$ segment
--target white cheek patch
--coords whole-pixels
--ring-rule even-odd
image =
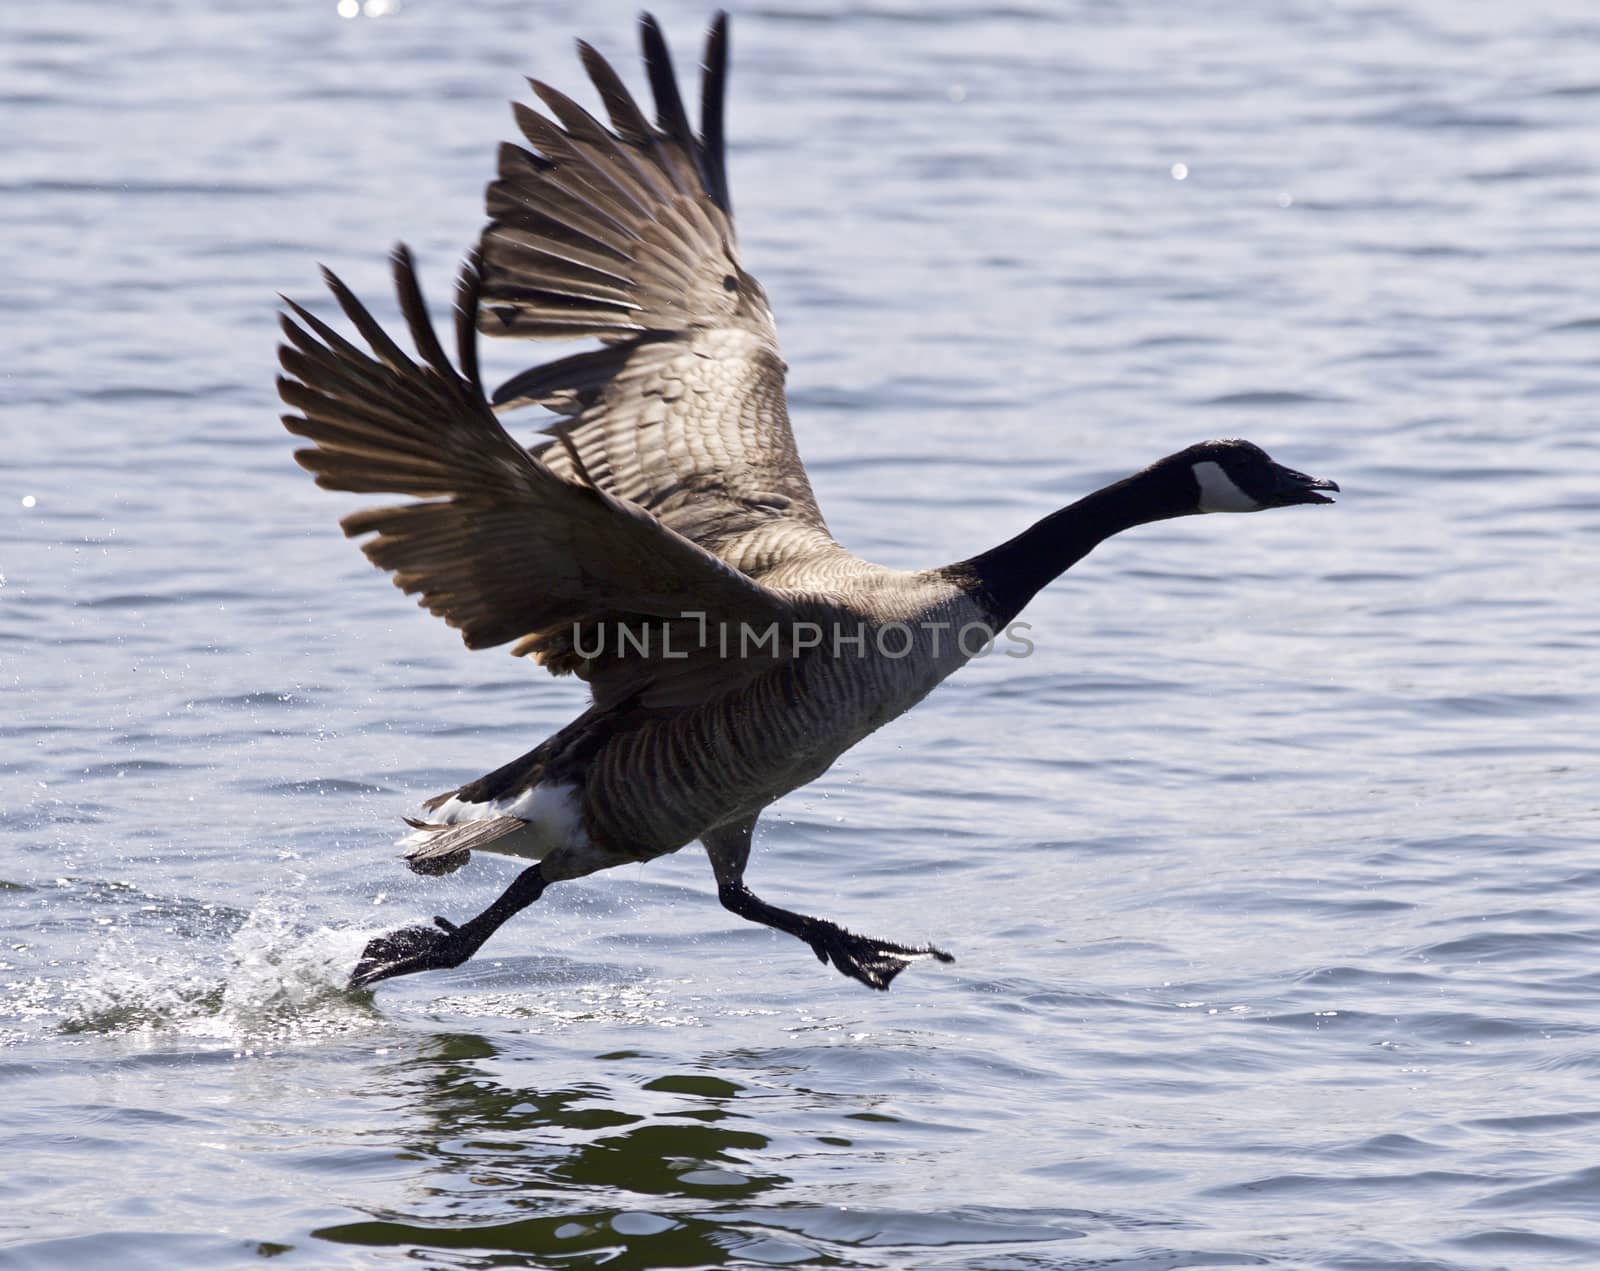
[[[1193,471],[1200,490],[1199,509],[1202,513],[1225,512],[1251,512],[1262,509],[1263,505],[1242,490],[1218,463],[1208,460],[1193,464]]]

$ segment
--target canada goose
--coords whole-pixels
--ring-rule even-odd
[[[469,921],[403,928],[368,942],[351,985],[462,963],[550,884],[704,843],[726,909],[804,940],[824,964],[879,990],[916,958],[953,959],[941,949],[875,940],[759,900],[743,882],[754,826],[768,804],[821,775],[852,745],[910,708],[982,647],[954,633],[1003,631],[1036,592],[1110,536],[1142,523],[1192,514],[1323,503],[1337,485],[1284,468],[1248,441],[1203,441],[1081,499],[991,550],[945,567],[907,573],[861,561],[831,538],[790,435],[775,327],[762,286],[742,268],[735,247],[722,137],[728,20],[715,18],[706,45],[699,135],[692,131],[658,24],[646,14],[640,32],[656,117],[649,122],[610,65],[585,43],[579,54],[609,114],[609,128],[550,86],[532,82],[553,120],[518,104],[515,117],[533,150],[504,144],[487,198],[489,222],[461,274],[456,305],[457,370],[434,334],[406,248],[393,254],[399,303],[419,356],[406,355],[335,275],[324,278],[370,354],[291,301],[281,356],[287,429],[315,443],[295,456],[326,488],[423,500],[360,511],[341,521],[372,561],[477,649],[515,641],[511,652],[588,681],[593,700],[585,712],[532,751],[430,802],[402,842],[410,868],[429,875],[456,869],[478,848],[532,861],[493,904]],[[531,368],[486,397],[474,349],[476,332],[541,339],[599,338],[601,347]],[[538,402],[563,416],[532,451],[510,438],[495,411]]]

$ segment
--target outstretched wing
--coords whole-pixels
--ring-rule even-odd
[[[497,408],[536,402],[569,416],[546,430],[567,442],[541,452],[553,472],[576,475],[655,514],[665,524],[754,577],[816,551],[836,552],[793,442],[783,389],[784,368],[766,295],[738,261],[726,175],[722,119],[728,48],[726,14],[714,19],[705,51],[700,135],[691,128],[664,39],[653,17],[641,18],[643,56],[655,101],[655,122],[648,120],[611,66],[589,45],[579,43],[581,58],[608,112],[609,129],[555,88],[530,80],[551,118],[518,103],[515,118],[532,149],[502,145],[497,179],[487,188],[489,223],[481,238],[485,303],[479,326],[486,334],[547,339],[599,338],[604,347],[538,366],[508,381],[494,396]]]
[[[295,457],[324,487],[348,491],[397,493],[427,500],[360,511],[340,522],[348,535],[375,534],[363,544],[364,553],[425,607],[459,629],[472,649],[517,640],[513,653],[533,653],[554,671],[577,670],[590,679],[603,679],[607,668],[574,652],[574,631],[597,624],[660,627],[699,613],[691,622],[782,622],[792,614],[788,601],[664,525],[648,512],[533,457],[504,431],[483,394],[474,348],[479,282],[476,260],[468,259],[457,301],[458,375],[438,341],[426,311],[409,253],[401,246],[394,255],[395,281],[419,360],[407,356],[336,276],[324,275],[339,304],[371,348],[370,355],[291,301],[298,323],[284,315],[279,394],[300,413],[282,417],[287,429],[316,443]],[[626,677],[637,684],[641,668],[636,657]]]

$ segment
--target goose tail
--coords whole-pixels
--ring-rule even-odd
[[[500,816],[485,819],[464,821],[452,824],[426,822],[412,818],[404,818],[411,832],[398,841],[408,868],[419,875],[436,876],[454,872],[469,862],[472,848],[485,846],[526,827],[528,822],[513,816]]]

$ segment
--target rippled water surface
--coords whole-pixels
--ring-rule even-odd
[[[521,753],[580,709],[580,693],[496,652],[473,655],[368,567],[334,524],[356,502],[315,490],[275,420],[275,292],[317,298],[316,261],[335,266],[385,314],[385,249],[409,240],[438,301],[479,223],[481,191],[526,72],[581,89],[571,38],[587,35],[634,73],[631,4],[419,1],[347,21],[327,2],[9,5],[1,19],[0,424],[0,1266],[721,1266],[1473,1269],[1600,1265],[1600,882],[1596,646],[1600,631],[1600,15],[1586,2],[1165,4],[1144,0],[735,5],[732,172],[746,262],[771,292],[784,337],[797,433],[835,533],[869,557],[913,567],[969,555],[1073,497],[1202,437],[1240,435],[1345,488],[1339,507],[1151,525],[1109,544],[1035,603],[1034,657],[982,661],[766,818],[750,880],[764,897],[892,938],[938,940],[959,962],[913,968],[881,996],[820,968],[802,946],[723,912],[700,851],[556,888],[468,966],[349,995],[339,986],[369,934],[425,915],[475,913],[510,875],[494,860],[438,882],[406,874],[388,844],[417,801]],[[677,0],[660,8],[686,66],[708,13]],[[484,351],[495,382],[530,361],[526,347]]]

